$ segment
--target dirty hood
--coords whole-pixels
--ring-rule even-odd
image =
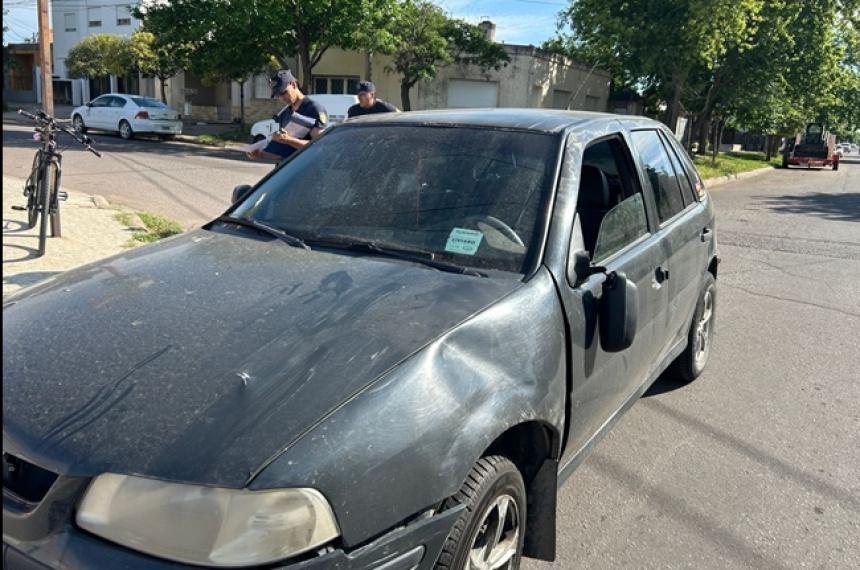
[[[105,471],[138,474],[162,479],[241,487],[253,471],[353,395],[433,339],[518,287],[517,279],[482,278],[446,273],[398,261],[298,249],[242,229],[235,232],[201,230],[72,271],[3,302],[3,448],[60,473],[90,476]]]

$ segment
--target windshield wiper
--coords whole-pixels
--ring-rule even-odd
[[[467,267],[435,259],[435,254],[429,251],[402,249],[380,244],[370,241],[362,241],[344,238],[331,237],[309,238],[311,244],[354,252],[366,253],[398,259],[422,264],[431,268],[447,272],[480,277],[488,277],[486,273]]]
[[[311,249],[303,239],[292,235],[281,229],[253,219],[225,215],[217,218],[216,221],[227,223],[232,223],[256,229],[267,234],[274,236],[292,246],[301,248],[307,250]]]

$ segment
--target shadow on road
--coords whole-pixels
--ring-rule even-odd
[[[828,193],[819,192],[814,193],[795,195],[789,194],[781,196],[756,196],[769,209],[778,213],[801,214],[811,215],[830,220],[845,221],[860,221],[860,193]]]
[[[677,390],[689,386],[689,384],[678,380],[672,377],[672,374],[664,372],[651,386],[642,396],[642,398],[646,398],[659,395]]]

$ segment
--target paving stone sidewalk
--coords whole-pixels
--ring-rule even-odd
[[[91,196],[63,187],[69,194],[69,200],[61,203],[62,238],[48,238],[44,257],[36,257],[38,242],[38,226],[32,229],[26,227],[27,212],[12,209],[13,204],[23,206],[26,202],[22,192],[24,183],[21,179],[3,176],[3,223],[2,244],[3,296],[7,295],[23,287],[34,284],[62,272],[133,247],[132,234],[141,229],[127,226],[116,220],[117,209],[110,206],[103,198]]]

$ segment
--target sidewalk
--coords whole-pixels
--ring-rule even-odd
[[[64,188],[69,194],[69,199],[60,205],[63,237],[47,239],[46,254],[40,258],[35,256],[38,243],[38,226],[32,229],[26,229],[27,212],[12,210],[13,205],[26,205],[22,192],[24,180],[3,176],[3,236],[2,240],[3,296],[19,289],[73,268],[125,250],[130,247],[132,234],[140,228],[130,228],[116,220],[117,209],[111,208],[103,198],[90,196]]]

